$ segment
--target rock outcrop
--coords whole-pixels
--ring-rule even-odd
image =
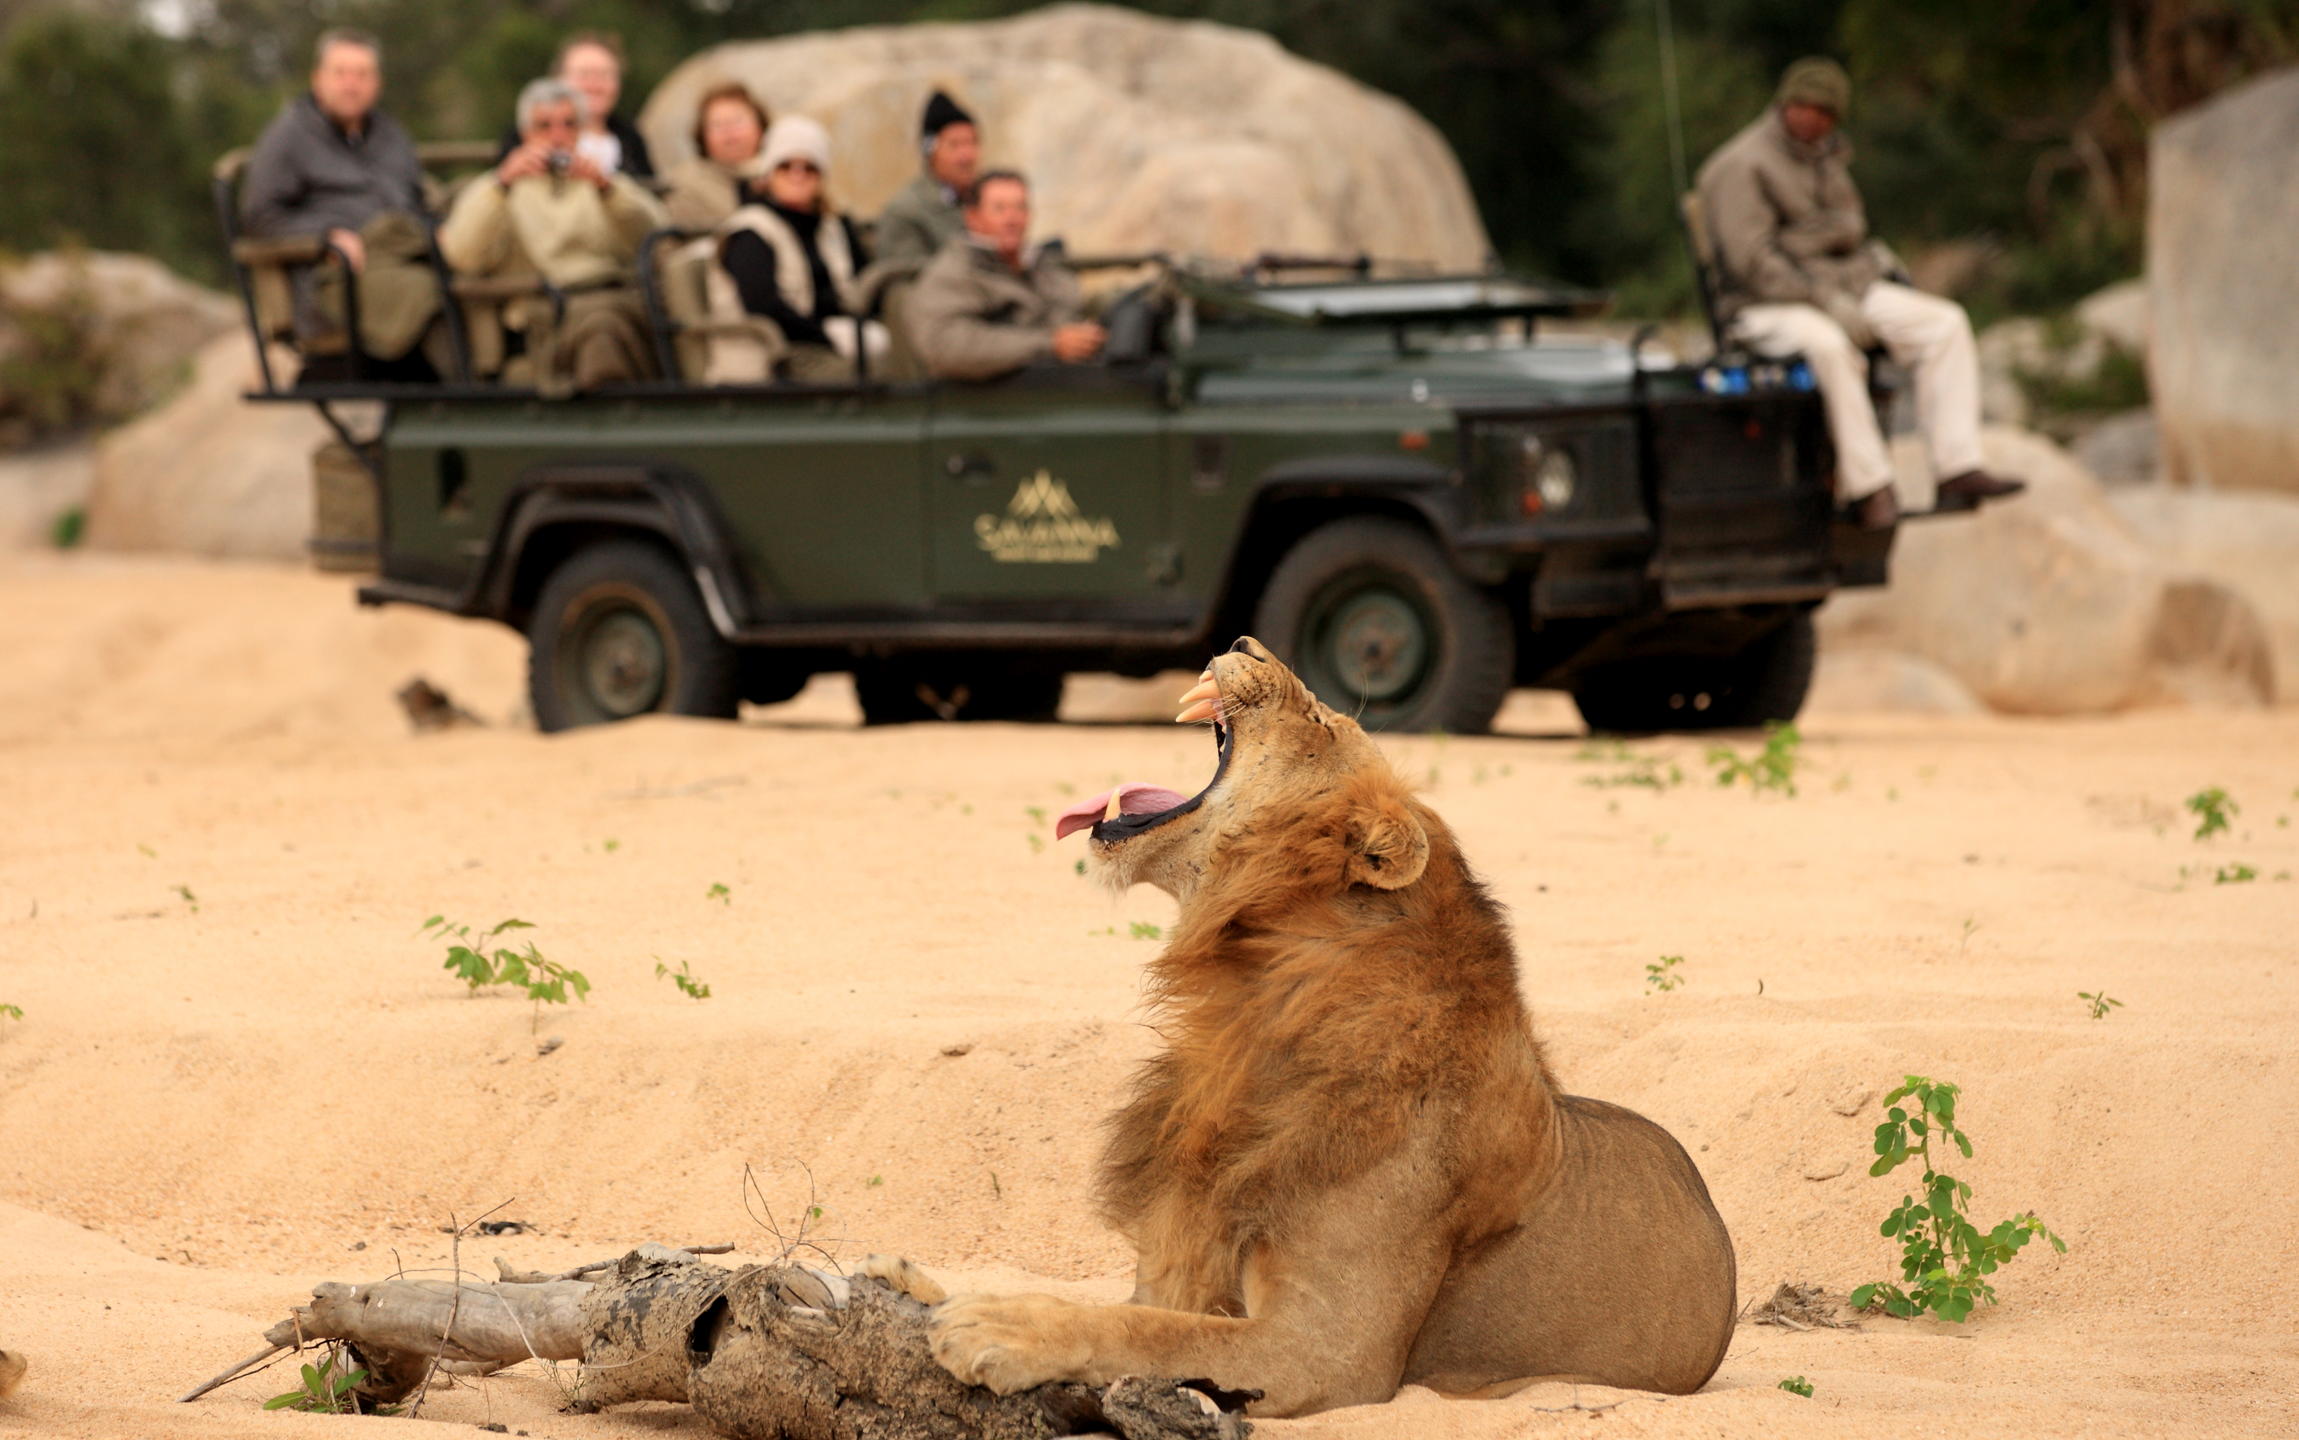
[[[1826,647],[1905,651],[1945,670],[1990,708],[2010,713],[2059,714],[2110,712],[2152,703],[2271,704],[2276,696],[2275,664],[2267,629],[2258,611],[2233,588],[2166,563],[2108,504],[2095,480],[2061,448],[2038,435],[1993,427],[1983,436],[1988,467],[2029,481],[2030,492],[1970,516],[1909,523],[1898,536],[1887,590],[1840,592],[1822,611]],[[1904,497],[1922,496],[1920,442],[1897,443]]]
[[[85,413],[73,418],[107,423],[136,415],[181,385],[193,355],[207,342],[240,324],[238,309],[229,298],[185,280],[156,261],[136,254],[52,250],[0,267],[0,431],[18,428],[26,439],[34,429],[67,417],[39,415],[41,400],[28,392],[34,384],[69,386]]]
[[[305,405],[247,404],[241,396],[257,384],[255,357],[245,334],[228,334],[200,349],[190,386],[162,407],[108,434],[98,442],[86,537],[90,547],[228,556],[301,559],[311,530],[311,455],[330,435],[324,423]]]
[[[1287,52],[1265,35],[1208,23],[1165,20],[1105,6],[1059,5],[1000,22],[860,28],[722,45],[682,64],[650,96],[639,121],[661,164],[689,155],[696,98],[710,85],[731,78],[745,83],[776,113],[804,113],[826,124],[833,138],[832,193],[853,213],[869,217],[919,172],[917,125],[928,93],[943,87],[980,118],[988,162],[1023,170],[1034,182],[1038,234],[1064,236],[1073,252],[1165,251],[1239,258],[1267,249],[1324,254],[1361,252],[1453,268],[1479,268],[1490,246],[1456,159],[1436,129],[1402,103]]]
[[[2111,490],[2107,498],[2119,516],[2169,565],[2182,572],[2209,577],[2239,594],[2263,619],[2274,655],[2281,697],[2289,700],[2299,693],[2299,496],[2259,493],[2229,494],[2152,485]]]
[[[2178,485],[2299,491],[2299,224],[2299,68],[2287,68],[2236,88],[2155,128],[2151,142],[2149,188],[2150,380],[2161,426],[2166,479]]]

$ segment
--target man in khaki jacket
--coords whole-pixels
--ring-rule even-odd
[[[552,389],[570,381],[574,389],[651,376],[655,368],[643,303],[631,284],[640,245],[649,231],[668,225],[668,214],[652,195],[622,172],[607,172],[578,148],[583,102],[563,81],[533,81],[520,94],[517,112],[522,141],[494,170],[466,185],[437,234],[441,253],[456,273],[516,283],[540,278],[566,295],[563,316],[547,294],[520,294],[502,306],[499,326],[473,326],[473,368],[488,375],[504,365],[502,329],[525,334],[534,384]]]
[[[1023,177],[1011,171],[993,171],[980,176],[967,191],[963,206],[966,233],[950,241],[925,268],[908,300],[904,316],[915,349],[936,378],[990,380],[1047,360],[1074,365],[1094,359],[1107,339],[1102,327],[1082,318],[1082,299],[1074,275],[1053,253],[1024,250],[1030,222],[1029,190]]]
[[[1914,375],[1917,409],[1937,478],[1937,507],[1958,511],[2025,488],[2020,482],[1991,477],[1983,468],[1979,440],[1979,370],[1971,328],[1962,307],[1891,278],[1898,268],[1889,251],[1869,238],[1861,198],[1849,174],[1850,147],[1836,129],[1850,101],[1850,77],[1833,60],[1806,57],[1787,68],[1773,107],[1716,152],[1699,172],[1698,194],[1714,246],[1720,284],[1717,302],[1735,337],[1759,355],[1805,357],[1821,392],[1837,456],[1839,493],[1857,524],[1885,529],[1899,518],[1889,451],[1868,394],[1866,350],[1880,344]]]

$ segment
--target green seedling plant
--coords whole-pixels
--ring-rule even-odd
[[[2104,991],[2098,992],[2077,992],[2079,999],[2086,1001],[2089,1007],[2090,1018],[2096,1021],[2106,1017],[2110,1008],[2121,1008],[2124,1003],[2107,995]]]
[[[501,946],[490,949],[487,942],[509,931],[536,928],[530,923],[513,917],[473,937],[469,926],[450,923],[443,916],[433,915],[417,932],[431,938],[452,940],[442,967],[456,974],[467,986],[467,994],[475,997],[482,988],[501,986],[522,990],[534,1006],[531,1028],[538,1028],[542,1004],[568,1004],[571,998],[586,1001],[590,983],[583,973],[547,959],[531,941],[520,951]]]
[[[341,1369],[342,1355],[339,1347],[329,1346],[317,1365],[302,1364],[298,1388],[266,1400],[261,1407],[266,1411],[285,1410],[330,1414],[372,1413],[386,1415],[398,1414],[397,1406],[369,1407],[353,1392],[368,1377],[365,1368]]]
[[[731,890],[724,883],[713,883],[707,890],[705,896],[706,900],[715,900],[727,905],[731,906]]]
[[[2214,872],[2214,885],[2246,883],[2256,880],[2258,872],[2254,866],[2243,863],[2219,866]]]
[[[2185,808],[2198,817],[2198,826],[2193,837],[2197,841],[2207,840],[2212,835],[2229,831],[2231,818],[2240,812],[2240,808],[2222,787],[2214,786],[2199,791],[2185,799]]]
[[[22,1022],[24,1013],[21,1008],[17,1005],[0,1003],[0,1019]]]
[[[1794,723],[1774,721],[1766,723],[1764,746],[1756,754],[1745,758],[1729,746],[1714,746],[1707,752],[1708,763],[1716,769],[1716,784],[1726,788],[1745,779],[1753,795],[1775,790],[1793,798],[1797,793],[1794,777],[1799,763],[1800,735]]]
[[[1861,1285],[1848,1297],[1855,1310],[1878,1304],[1890,1315],[1908,1318],[1927,1312],[1960,1324],[1977,1304],[1996,1304],[1995,1291],[1985,1278],[2013,1258],[2030,1239],[2040,1234],[2061,1254],[2068,1247],[2031,1211],[2012,1217],[1983,1234],[1966,1216],[1972,1187],[1934,1168],[1932,1142],[1945,1139],[1967,1159],[1974,1153],[1969,1139],[1954,1123],[1959,1086],[1912,1075],[1883,1099],[1888,1118],[1876,1128],[1871,1176],[1882,1177],[1913,1159],[1923,1167],[1923,1196],[1906,1195],[1881,1225],[1881,1235],[1901,1241],[1903,1283],[1880,1282]]]
[[[1812,1398],[1815,1388],[1804,1376],[1798,1375],[1785,1378],[1778,1383],[1778,1388],[1798,1395],[1805,1398]]]
[[[188,907],[191,913],[200,913],[200,904],[197,897],[188,885],[178,883],[173,889]]]
[[[1138,940],[1156,940],[1162,938],[1162,928],[1154,923],[1139,921],[1133,921],[1129,926],[1131,937]]]
[[[680,992],[695,1000],[705,1000],[711,996],[711,987],[692,975],[689,961],[682,961],[677,969],[673,970],[658,959],[655,968],[655,974],[658,979],[668,978]]]
[[[1680,955],[1663,955],[1655,962],[1646,964],[1646,985],[1655,992],[1668,992],[1681,987],[1685,982],[1685,977],[1676,972],[1685,959]]]

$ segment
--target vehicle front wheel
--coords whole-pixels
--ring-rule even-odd
[[[1432,534],[1401,519],[1367,516],[1334,521],[1308,533],[1279,561],[1255,609],[1254,634],[1292,668],[1321,702],[1356,717],[1368,730],[1486,732],[1509,691],[1514,665],[1514,631],[1508,609],[1497,597],[1460,576]]]
[[[1748,727],[1796,718],[1809,690],[1816,662],[1816,637],[1811,613],[1798,612],[1729,658],[1650,658],[1589,672],[1573,684],[1573,700],[1593,733],[1627,734]]]
[[[691,578],[665,550],[638,540],[613,540],[590,545],[564,560],[543,584],[530,621],[530,697],[539,728],[547,732],[659,713],[731,718],[736,712],[740,674],[737,652],[714,630]]]

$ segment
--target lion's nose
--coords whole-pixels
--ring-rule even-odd
[[[1270,659],[1269,651],[1251,636],[1240,636],[1230,648],[1231,653],[1242,654],[1259,662]]]

